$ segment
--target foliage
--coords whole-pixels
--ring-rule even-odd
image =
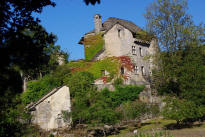
[[[146,15],[147,21],[148,30],[152,33],[158,38],[160,49],[161,49],[156,56],[156,60],[158,68],[153,72],[153,83],[155,87],[159,92],[161,94],[171,95],[176,96],[176,99],[172,99],[172,101],[168,102],[167,107],[169,107],[165,109],[165,115],[170,118],[175,119],[180,123],[182,121],[186,119],[196,119],[196,117],[200,117],[205,114],[201,112],[205,106],[204,102],[205,92],[205,87],[203,83],[205,82],[205,67],[204,58],[205,56],[204,51],[205,27],[201,25],[196,26],[193,22],[191,16],[187,12],[187,0],[157,0],[148,7]]]
[[[105,58],[105,59],[93,62],[77,61],[79,62],[70,62],[69,61],[68,66],[70,66],[72,71],[75,72],[80,72],[85,71],[90,73],[95,77],[93,78],[97,79],[103,76],[102,74],[102,70],[105,70],[109,72],[109,76],[111,80],[112,78],[116,77],[119,72],[119,64],[117,59],[113,57],[108,57],[110,58]]]
[[[103,49],[104,45],[104,41],[101,32],[100,34],[87,36],[88,37],[84,38],[85,52],[85,60],[89,61],[93,59],[97,53],[98,53]]]
[[[137,119],[137,120],[142,116],[147,113],[148,113],[148,105],[147,107],[146,103],[143,103],[139,101],[135,101],[133,102],[129,101],[127,102],[123,102],[117,109],[118,113],[122,114],[121,115],[121,119],[123,120],[130,121],[128,120],[133,120]]]
[[[70,72],[69,68],[66,67],[68,66],[59,66],[56,70],[56,71],[50,74],[48,74],[38,80],[29,81],[27,86],[27,90],[23,93],[22,94],[21,96],[23,103],[27,104],[28,103],[37,101],[39,99],[45,95],[50,91],[55,88],[60,86],[63,85],[63,80]]]
[[[95,87],[91,86],[88,86],[89,82],[91,84],[93,79],[92,78],[90,73],[82,72],[72,74],[74,75],[69,78],[70,82],[68,82],[70,87],[71,93],[72,98],[73,96],[73,105],[71,114],[74,125],[79,123],[96,124],[111,124],[115,123],[120,120],[119,119],[119,113],[118,113],[114,111],[116,107],[117,107],[124,102],[129,101],[133,101],[137,99],[138,97],[139,92],[143,90],[144,87],[136,86],[131,86],[119,87],[114,91],[110,91],[107,89],[105,89],[100,92],[96,91]],[[87,85],[86,88],[83,86],[79,86],[82,85]],[[80,78],[76,77],[80,75]],[[75,84],[79,82],[79,85]]]
[[[146,31],[141,30],[140,32],[139,30],[137,34],[135,34],[135,38],[145,41],[151,42],[150,41],[154,38],[153,34],[150,34]]]
[[[178,125],[181,124],[188,119],[191,120],[196,119],[205,115],[205,107],[203,106],[199,106],[197,105],[192,101],[182,99],[174,98],[168,98],[165,100],[166,104],[164,108],[162,113],[165,118],[172,119],[176,120]]]
[[[88,72],[76,72],[78,73],[74,73],[64,79],[64,83],[69,87],[71,96],[73,97],[74,96],[78,96],[85,95],[84,91],[85,92],[87,92],[90,88],[91,90],[92,86],[91,84],[92,84],[94,80],[94,78],[92,74]]]
[[[117,87],[123,84],[123,80],[120,78],[116,78],[118,79],[115,79],[114,83],[113,83],[115,87]]]
[[[84,0],[84,1],[88,6],[91,2],[92,5],[95,5],[97,2],[99,5],[100,1],[101,0]]]
[[[31,115],[25,112],[24,110],[25,106],[21,104],[20,98],[17,96],[15,96],[12,100],[4,99],[6,107],[4,108],[3,109],[1,104],[1,110],[0,115],[5,117],[0,117],[0,128],[1,126],[0,135],[2,137],[8,137],[13,136],[20,137],[24,135],[27,129],[29,122],[31,119]],[[6,97],[10,98],[8,94],[4,96],[4,98]],[[7,101],[13,101],[9,103]]]

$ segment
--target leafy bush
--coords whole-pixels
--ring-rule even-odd
[[[94,78],[92,74],[88,72],[77,72],[75,73],[74,73],[70,75],[64,79],[64,83],[69,87],[71,96],[73,97],[81,95],[81,94],[83,95],[87,94],[85,93],[92,88],[92,85],[94,81]]]
[[[168,97],[170,98],[166,98],[166,105],[163,109],[162,113],[165,118],[176,120],[178,125],[183,123],[184,122],[188,119],[194,119],[199,118],[205,115],[205,108],[204,106],[200,106],[196,105],[193,101],[183,100],[185,99],[172,98]]]
[[[22,102],[26,104],[28,103],[37,101],[39,99],[53,89],[60,86],[61,85],[60,80],[59,82],[57,78],[50,76],[52,75],[47,75],[45,76],[39,80],[32,81],[28,82],[27,89],[22,95]]]
[[[110,96],[111,100],[112,98],[112,103],[115,108],[117,106],[124,102],[130,101],[134,101],[134,100],[138,99],[138,96],[141,91],[143,91],[144,87],[143,84],[141,87],[141,85],[139,86],[133,85],[130,85],[126,86],[120,86],[115,88],[117,89],[113,92],[110,92],[111,95]]]
[[[68,77],[66,77],[64,81],[70,88],[71,95],[73,99],[72,100],[72,110],[71,114],[73,123],[75,125],[80,123],[95,124],[111,124],[115,123],[120,120],[119,119],[119,113],[115,111],[115,108],[124,102],[131,101],[138,99],[138,94],[145,88],[142,86],[123,86],[125,87],[120,86],[114,91],[110,91],[107,89],[105,89],[101,91],[96,91],[96,88],[92,85],[94,78],[92,74],[88,72],[77,72],[75,73],[74,73]]]
[[[22,102],[26,104],[31,102],[35,102],[36,101],[45,95],[50,91],[55,88],[60,86],[63,85],[63,80],[70,72],[69,68],[65,65],[66,66],[59,66],[55,71],[50,74],[46,75],[42,78],[38,80],[29,81],[27,86],[27,90],[21,95],[22,101]]]

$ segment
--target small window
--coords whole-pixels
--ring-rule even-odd
[[[105,76],[105,70],[101,70],[102,77],[103,76]]]
[[[140,56],[144,56],[142,54],[142,48],[140,46],[139,50]]]
[[[120,35],[121,31],[122,30],[118,29],[118,37],[122,37]]]
[[[144,66],[141,66],[141,69],[142,75],[145,75],[145,71]]]
[[[132,46],[132,54],[135,55],[136,55],[136,46]]]
[[[124,67],[121,67],[121,73],[123,76],[124,72]]]
[[[138,66],[134,66],[134,72],[135,74],[139,74],[139,71]]]

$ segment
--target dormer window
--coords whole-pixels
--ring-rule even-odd
[[[135,55],[136,55],[136,46],[132,46],[132,54]]]
[[[142,48],[140,46],[139,51],[140,56],[144,56],[142,54]]]

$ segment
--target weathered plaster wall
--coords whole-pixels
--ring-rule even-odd
[[[105,45],[105,50],[102,57],[101,55],[98,59],[100,59],[106,55],[110,57],[111,56],[129,56],[132,60],[132,62],[136,65],[134,66],[138,66],[138,73],[134,72],[130,72],[125,69],[125,75],[129,76],[128,77],[128,78],[125,82],[125,84],[148,84],[149,82],[151,71],[152,67],[153,69],[152,61],[151,59],[147,59],[148,56],[154,54],[156,49],[155,50],[156,45],[156,41],[152,41],[150,44],[150,46],[145,46],[140,44],[136,44],[135,41],[137,39],[135,39],[130,31],[121,25],[120,24],[116,24],[104,35]],[[136,48],[136,54],[133,54],[132,51],[132,46],[135,46]],[[141,68],[143,65],[145,73],[143,75]],[[141,56],[140,54],[140,47],[142,52]]]
[[[49,97],[40,103],[35,107],[35,111],[32,112],[33,116],[33,121],[31,122],[38,125],[43,129],[48,130],[65,127],[65,126],[69,124],[69,122],[65,123],[62,117],[62,111],[66,111],[71,112],[71,104],[69,88],[66,86],[65,86],[61,88]]]
[[[105,44],[105,51],[107,55],[107,56],[111,57],[112,56],[120,56],[128,54],[131,46],[134,41],[132,34],[130,31],[119,24],[115,24],[107,33],[106,32],[104,36]]]

